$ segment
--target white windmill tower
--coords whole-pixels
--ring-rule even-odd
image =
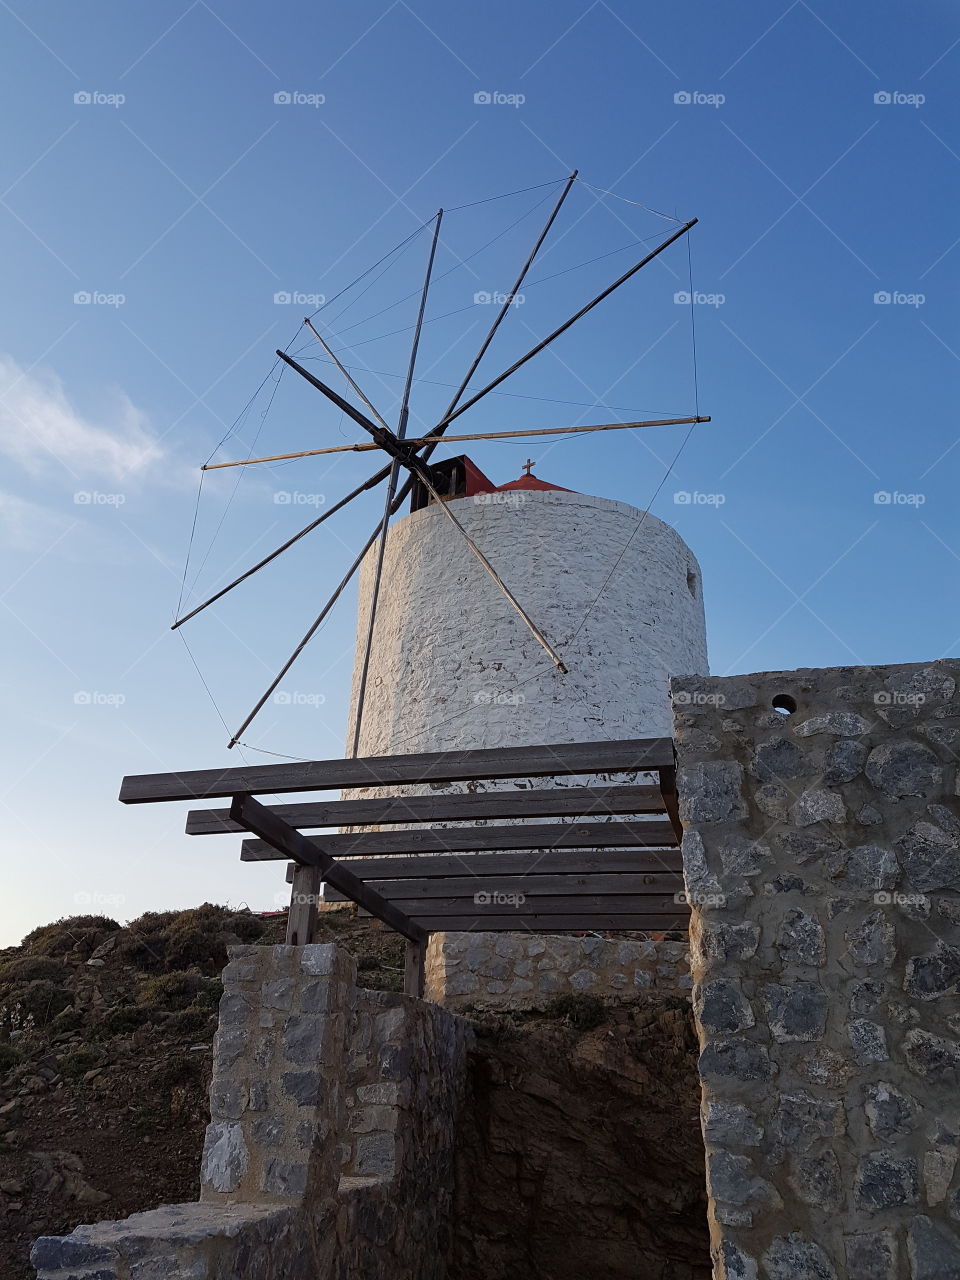
[[[470,537],[480,546],[561,656],[566,671],[560,672],[508,600],[492,588],[483,569],[436,502],[415,486],[412,511],[392,525],[386,543],[369,664],[364,667],[371,606],[377,578],[377,556],[371,550],[361,568],[357,650],[348,743],[354,743],[361,684],[366,684],[356,755],[369,756],[671,735],[668,677],[708,672],[700,568],[688,546],[669,524],[628,504],[569,491],[534,476],[528,462],[520,479],[496,487],[465,457],[443,463],[444,499]]]

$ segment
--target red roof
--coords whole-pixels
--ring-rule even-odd
[[[546,491],[575,492],[560,486],[544,481],[529,473],[533,465],[532,461],[524,464],[524,473],[519,478],[498,487],[465,454],[454,458],[446,459],[435,469],[440,475],[436,486],[442,491],[444,500],[456,497],[468,497],[482,494],[509,491]],[[420,505],[428,504],[425,495]]]
[[[517,490],[556,491],[574,492],[566,488],[544,481],[530,474],[524,474],[516,480],[500,486],[495,491],[499,492]]]

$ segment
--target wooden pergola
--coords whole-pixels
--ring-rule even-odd
[[[230,807],[190,810],[185,827],[189,835],[248,833],[240,851],[242,861],[289,860],[295,865],[287,942],[298,946],[312,941],[321,891],[326,901],[351,901],[407,938],[406,991],[422,995],[425,947],[430,933],[440,931],[672,930],[686,928],[690,912],[683,898],[674,749],[670,737],[344,759],[132,776],[123,780],[119,800],[134,803],[230,799]],[[265,805],[256,796],[347,789],[394,788],[447,783],[471,784],[466,792],[333,800],[299,799],[292,803]],[[657,774],[658,784],[557,785],[541,789],[481,790],[476,785],[501,779],[566,778],[641,773]],[[305,829],[359,827],[350,833],[308,836]]]

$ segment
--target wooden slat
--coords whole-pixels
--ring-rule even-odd
[[[231,808],[231,818],[246,829],[255,832],[264,840],[268,840],[281,858],[293,860],[302,866],[315,867],[321,871],[323,879],[373,915],[412,941],[420,943],[424,941],[424,931],[393,904],[387,902],[345,868],[341,866],[294,828],[289,827],[250,796],[237,795]]]
[[[268,792],[272,793],[515,777],[537,777],[658,770],[675,764],[671,738],[655,738],[536,746],[286,763],[274,765],[128,776],[123,780],[119,799],[126,804],[198,799]]]
[[[445,916],[417,916],[416,923],[430,932],[448,931],[465,932],[531,932],[548,934],[565,931],[578,931],[616,930],[627,931],[662,930],[686,930],[689,923],[689,913],[672,913],[619,915],[557,915],[518,913],[510,915],[449,914]]]
[[[683,872],[680,850],[675,849],[591,850],[554,850],[511,853],[475,853],[397,856],[364,859],[344,858],[337,860],[363,880],[417,878],[421,879],[469,875],[534,876],[573,873],[640,873]]]
[[[312,828],[421,822],[436,822],[498,818],[581,817],[593,814],[622,815],[666,812],[660,789],[654,786],[615,785],[607,787],[560,787],[529,790],[476,792],[472,793],[294,803],[268,807],[279,817],[293,827]],[[229,820],[229,809],[189,810],[185,830],[192,835],[221,834],[241,830]]]
[[[534,902],[544,895],[602,894],[651,896],[676,893],[684,888],[680,873],[645,874],[580,874],[506,877],[495,876],[479,879],[475,876],[447,877],[439,879],[365,880],[383,899],[392,900],[471,896],[477,891],[483,891],[524,895],[528,901]],[[345,901],[350,899],[332,892],[326,892],[325,899],[331,901]]]
[[[560,914],[585,916],[598,914],[609,915],[665,914],[680,906],[675,902],[674,893],[661,893],[656,895],[584,894],[579,897],[566,895],[532,897],[515,907],[505,902],[476,903],[474,894],[399,900],[398,904],[405,914],[416,919],[429,914],[447,915],[466,914],[482,919],[484,912],[507,914],[516,910],[519,914],[534,913],[540,915]]]
[[[538,848],[675,847],[676,841],[671,824],[666,822],[648,821],[628,822],[540,824],[506,826],[437,828],[309,837],[313,845],[333,857],[465,851],[483,851]],[[283,855],[264,842],[247,840],[242,843],[241,857],[243,861],[273,860]]]
[[[678,842],[682,841],[683,835],[683,829],[679,814],[679,802],[676,783],[676,767],[664,768],[659,773],[659,779],[661,796],[664,808],[674,829]]]

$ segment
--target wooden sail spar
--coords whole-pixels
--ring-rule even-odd
[[[417,448],[432,444],[498,440],[533,437],[591,433],[603,431],[647,428],[711,422],[710,416],[692,416],[616,423],[504,431],[443,436],[437,435],[408,439],[407,444]],[[352,444],[216,463],[204,464],[201,470],[216,470],[346,452],[366,452],[381,448],[379,444],[361,442]]]

